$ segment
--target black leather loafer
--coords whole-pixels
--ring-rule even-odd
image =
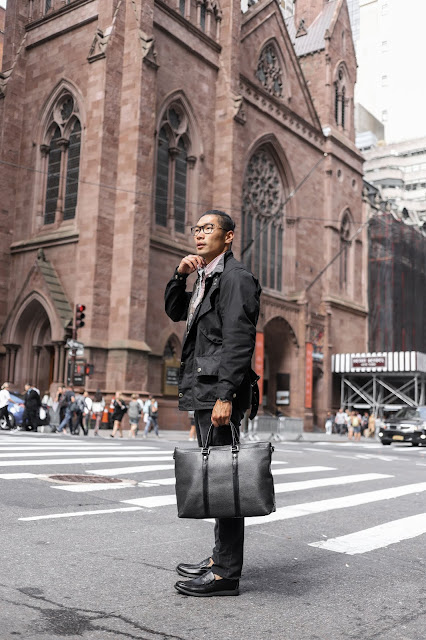
[[[212,571],[208,571],[208,572],[192,580],[186,581],[178,581],[175,585],[175,587],[179,593],[190,596],[204,597],[215,596],[235,596],[239,595],[239,580],[223,579],[216,580]]]
[[[188,564],[180,563],[176,568],[177,573],[183,577],[194,578],[200,576],[209,571],[211,567],[210,562],[211,558],[210,557],[196,564]]]

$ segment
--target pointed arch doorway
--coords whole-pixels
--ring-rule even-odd
[[[48,312],[40,296],[34,295],[18,313],[12,332],[14,343],[5,345],[7,353],[6,366],[6,373],[7,377],[17,389],[22,389],[26,382],[30,382],[36,386],[42,394],[49,389],[52,382],[62,382],[63,376],[65,359],[64,342],[52,341],[52,327]]]

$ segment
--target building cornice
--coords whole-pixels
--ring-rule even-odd
[[[35,236],[29,239],[15,242],[10,245],[10,254],[16,254],[23,253],[43,248],[77,243],[79,239],[79,233],[75,228],[67,230],[62,230],[42,235]]]

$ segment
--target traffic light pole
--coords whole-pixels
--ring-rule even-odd
[[[74,383],[75,374],[76,356],[76,349],[72,347],[71,352],[71,356],[70,361],[71,365],[70,372],[70,383],[73,387]],[[76,314],[75,313],[74,315],[72,333],[72,338],[73,340],[77,340],[76,316]]]

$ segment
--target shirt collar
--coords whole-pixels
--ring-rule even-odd
[[[215,273],[223,272],[224,266],[224,254],[222,253],[210,262],[203,270],[206,278],[210,276]],[[200,274],[200,269],[199,272]]]

